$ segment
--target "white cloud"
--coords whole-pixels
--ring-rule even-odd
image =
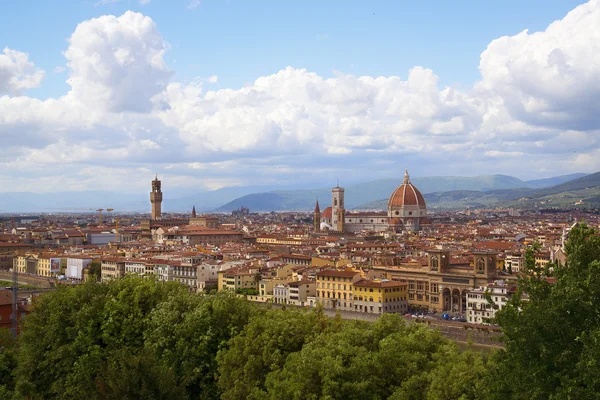
[[[126,111],[149,112],[152,108],[152,97],[160,93],[165,87],[171,75],[163,59],[167,46],[152,19],[141,14],[128,11],[119,17],[103,16],[80,23],[69,40],[69,46],[65,53],[71,73],[68,82],[72,86],[71,94],[90,107],[101,107],[113,112]]]
[[[501,97],[511,117],[532,125],[579,130],[596,129],[600,121],[600,104],[597,100],[600,89],[600,0],[594,0],[579,6],[562,19],[550,24],[545,31],[530,33],[526,30],[514,36],[507,36],[494,40],[481,55],[480,71],[482,76],[480,87]]]
[[[54,74],[58,74],[63,72],[66,71],[66,67],[62,66],[58,66],[54,68],[53,72]]]
[[[597,150],[600,146],[599,116],[600,76],[599,40],[600,14],[599,0],[581,6],[543,32],[519,34],[494,40],[481,55],[481,79],[470,91],[441,86],[435,71],[417,66],[409,70],[406,78],[357,76],[336,72],[333,77],[324,77],[304,69],[288,67],[272,75],[259,77],[252,83],[240,89],[206,90],[219,81],[216,75],[187,84],[169,81],[172,75],[163,61],[168,48],[152,19],[130,11],[119,17],[105,16],[81,22],[72,35],[65,53],[71,90],[62,97],[40,100],[16,94],[39,84],[44,72],[36,69],[25,53],[7,49],[0,56],[0,92],[9,94],[0,97],[0,137],[3,147],[0,153],[1,191],[32,185],[36,176],[60,175],[69,188],[105,184],[110,188],[131,189],[129,183],[77,176],[74,171],[121,176],[120,169],[134,176],[146,170],[167,171],[172,182],[191,182],[213,188],[232,183],[308,182],[323,176],[332,180],[341,172],[356,181],[404,173],[395,169],[409,165],[416,174],[459,174],[510,173],[530,178],[539,170],[546,175],[597,170]]]
[[[197,7],[201,4],[201,0],[190,0],[187,5],[188,10],[189,9],[192,9]]]
[[[0,55],[0,94],[6,93],[13,94],[18,94],[23,90],[38,87],[45,75],[44,71],[40,69],[36,69],[33,62],[29,61],[27,53],[14,50],[5,47]]]

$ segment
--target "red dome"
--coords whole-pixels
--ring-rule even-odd
[[[325,208],[321,214],[321,218],[326,219],[331,219],[332,217],[332,207],[327,207],[326,210]]]
[[[388,209],[394,207],[394,208],[406,206],[418,206],[421,208],[425,208],[426,206],[423,196],[418,189],[415,188],[410,181],[408,174],[408,172],[406,172],[403,183],[394,191],[390,197],[388,204]]]
[[[391,218],[389,222],[389,225],[403,225],[403,221],[399,218],[398,218],[394,217],[396,218]]]

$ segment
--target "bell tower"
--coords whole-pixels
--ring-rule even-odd
[[[318,199],[316,201],[316,205],[314,211],[313,218],[313,222],[314,232],[320,232],[321,214]]]
[[[159,220],[161,217],[161,206],[163,197],[162,196],[161,186],[161,182],[156,176],[152,183],[152,190],[150,193],[150,200],[152,207],[152,213],[151,220]]]
[[[344,232],[345,213],[344,198],[344,188],[339,187],[339,183],[335,188],[332,188],[332,226],[334,231],[340,232]]]

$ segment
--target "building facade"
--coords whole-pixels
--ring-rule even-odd
[[[431,223],[427,215],[426,203],[423,196],[417,188],[411,183],[408,171],[406,171],[402,184],[395,189],[388,200],[387,211],[346,212],[344,204],[344,189],[337,186],[332,189],[332,206],[325,209],[320,215],[319,231],[350,232],[370,231],[379,232],[389,231],[398,232],[417,232],[429,227]],[[316,222],[318,203],[314,213]],[[318,226],[315,222],[315,232]]]
[[[405,313],[408,309],[408,284],[396,281],[362,279],[354,283],[353,287],[354,311],[376,314],[391,313]]]
[[[344,270],[327,269],[316,273],[316,295],[317,301],[323,305],[323,307],[351,311],[353,310],[353,282],[359,280],[361,276],[360,272]]]
[[[370,277],[402,282],[408,284],[408,302],[410,306],[438,311],[455,312],[466,312],[467,304],[467,293],[476,288],[487,285],[497,277],[496,253],[487,251],[471,251],[472,263],[452,263],[450,259],[450,251],[443,249],[431,249],[428,251],[427,266],[416,263],[403,264],[399,266],[375,266],[369,271]]]

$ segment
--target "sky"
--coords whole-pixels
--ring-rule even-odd
[[[0,3],[0,192],[53,192],[88,190],[146,191],[156,173],[173,192],[190,193],[230,186],[269,185],[320,187],[339,180],[341,185],[382,178],[402,178],[406,167],[413,176],[508,174],[526,180],[600,169],[600,0],[583,3],[572,1],[348,1],[122,0],[40,2],[27,0]]]

